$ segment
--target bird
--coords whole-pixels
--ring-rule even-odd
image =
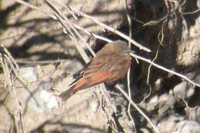
[[[121,40],[117,40],[106,44],[105,45],[101,50],[97,52],[95,57],[81,70],[79,71],[78,75],[74,81],[69,85],[69,89],[68,89],[60,94],[59,97],[64,101],[68,99],[77,92],[84,89],[97,85],[101,83],[112,84],[117,82],[118,80],[123,79],[126,74],[131,63],[130,49],[127,44],[127,42]]]

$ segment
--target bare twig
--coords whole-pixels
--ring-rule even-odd
[[[93,17],[86,14],[82,12],[75,9],[72,9],[72,11],[79,15],[80,15],[86,18],[90,19],[94,22],[106,29],[112,32],[117,34],[125,39],[129,41],[134,45],[140,49],[141,49],[147,52],[151,52],[151,50],[141,45],[140,44],[129,37],[115,29],[109,26],[108,26],[105,24],[99,21]]]
[[[55,15],[62,25],[66,32],[67,31],[69,34],[70,32],[69,36],[75,44],[75,45],[77,49],[81,55],[85,62],[89,62],[89,58],[83,49],[78,45],[77,45],[78,43],[74,34],[72,30],[70,29],[72,28],[65,25],[66,20],[65,22],[62,14],[61,16],[61,12],[48,1],[46,0],[45,1],[54,12]],[[69,24],[68,20],[67,23],[68,24]]]
[[[91,36],[101,40],[103,40],[107,42],[111,42],[111,40],[105,37],[98,35],[94,33],[91,33],[84,28],[76,24],[72,23],[71,23],[73,26],[79,30],[80,30]],[[43,11],[41,11],[41,9],[35,6],[30,4],[27,2],[20,0],[15,0],[18,2],[21,4],[22,4],[29,7],[30,8],[34,9],[46,16],[48,16],[52,18],[57,20],[56,16],[52,15],[47,12]],[[70,14],[71,12],[72,16],[75,16],[74,13],[73,13],[68,5],[61,5],[68,9],[70,9]],[[67,20],[62,20],[65,21]],[[76,20],[76,17],[75,18]]]
[[[132,23],[130,15],[128,9],[128,5],[127,0],[124,0],[124,5],[125,9],[128,22],[129,28],[129,37],[132,38]],[[128,108],[127,112],[128,110],[128,115],[131,121],[131,123],[133,127],[134,128],[136,133],[137,133],[135,126],[135,123],[133,118],[131,114],[131,104],[129,101]],[[130,79],[130,66],[127,73],[127,82],[128,94],[131,100],[131,94]],[[131,50],[131,43],[129,40],[128,44],[129,42],[129,47]]]
[[[68,10],[71,15],[77,20],[78,20],[77,16],[73,13],[68,5],[61,1],[58,0],[54,1],[60,4],[58,5],[60,5]]]
[[[139,113],[143,116],[152,127],[153,129],[156,133],[160,133],[156,126],[154,125],[150,119],[137,105],[137,103],[136,105],[133,101],[122,88],[118,85],[114,86],[122,93],[131,104]]]
[[[187,77],[181,74],[168,69],[153,62],[149,59],[144,58],[133,53],[130,54],[130,55],[135,58],[139,59],[151,64],[156,67],[160,69],[175,75],[179,77],[184,79],[189,82],[195,86],[200,87],[200,84],[197,83],[193,81]]]
[[[73,25],[67,17],[67,16],[61,14],[63,13],[59,13],[59,14],[63,19],[64,21],[65,19],[66,24],[70,27],[73,32],[82,42],[82,43],[86,44],[85,45],[93,56],[95,56],[95,53],[94,52],[88,44],[83,38]],[[51,4],[50,1],[46,0],[44,1],[49,2],[47,3],[52,5],[50,6],[54,11],[57,10],[56,12],[59,12],[57,8],[56,10],[54,6],[53,8],[52,2]],[[58,3],[62,5],[59,1]],[[68,8],[66,9],[70,9],[69,8],[67,5]],[[55,2],[57,2],[56,0]]]
[[[24,60],[20,59],[16,59],[16,62],[19,64],[27,64],[32,65],[45,64],[51,64],[62,63],[67,61],[67,59],[62,59],[52,60],[48,60],[36,61],[26,60],[22,59]]]
[[[103,40],[107,42],[111,42],[113,41],[105,37],[92,33],[91,33],[86,29],[75,24],[73,24],[74,27],[80,30],[85,32],[87,34],[98,39]]]
[[[57,18],[53,15],[50,15],[50,14],[44,11],[43,11],[39,8],[31,4],[29,4],[29,3],[22,0],[14,0],[17,2],[21,4],[29,7],[29,8],[34,9],[38,11],[44,15],[44,16],[48,16],[47,15],[54,19],[55,19]]]
[[[190,15],[200,12],[200,9],[197,9],[197,10],[189,12],[183,12],[184,15]]]
[[[5,78],[5,82],[8,86],[10,94],[14,96],[13,103],[16,107],[15,113],[14,111],[14,116],[15,122],[14,122],[17,132],[22,132],[22,133],[26,132],[24,130],[23,122],[22,109],[21,105],[17,96],[17,94],[15,90],[16,89],[13,82],[13,73],[11,72],[15,71],[16,67],[18,66],[7,50],[3,45],[4,44],[0,44],[0,48],[2,52],[0,54],[0,61],[4,74]],[[15,64],[15,68],[14,66]]]
[[[162,25],[162,27],[158,35],[158,43],[159,41],[158,47],[156,51],[155,57],[153,58],[152,62],[156,62],[154,61],[157,59],[160,47],[163,43],[164,35],[163,30],[164,32],[164,26],[166,22],[166,20],[165,20]],[[151,71],[152,64],[150,64],[148,68],[147,79],[146,83],[149,85],[149,82],[150,78],[149,80]]]

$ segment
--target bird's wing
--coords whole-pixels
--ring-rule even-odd
[[[109,70],[111,66],[109,66],[107,65],[111,63],[106,63],[105,65],[105,60],[109,60],[108,59],[105,55],[105,58],[101,58],[93,60],[85,67],[84,67],[80,73],[79,77],[74,81],[72,83],[72,88],[77,89],[82,89],[87,88],[92,86],[103,82],[109,78],[112,74]]]
[[[92,73],[95,73],[99,71],[100,73],[100,68],[102,69],[109,66],[104,66],[106,65],[105,63],[106,57],[107,56],[103,57],[103,61],[101,58],[97,59],[95,59],[99,57],[94,57],[90,62],[85,65],[87,66],[83,66],[85,67],[79,71],[73,75],[75,75],[75,80],[71,83],[68,85],[71,86],[81,79],[81,78],[86,77],[91,77],[91,73],[93,77],[94,76],[96,76]],[[97,76],[98,78],[98,75]]]
[[[92,60],[83,67],[85,68],[83,68],[74,74],[75,80],[71,83],[68,85],[70,86],[77,82],[81,77],[82,79],[82,77],[84,73],[85,69],[87,69],[87,67],[91,64]]]
[[[96,85],[105,81],[105,80],[111,75],[106,72],[98,72],[98,71],[94,73],[89,74],[91,75],[84,76],[75,83],[72,87],[72,88],[77,89],[83,89],[88,88],[92,86]]]
[[[82,73],[84,76],[89,75],[90,75],[90,73],[102,72],[109,71],[109,70],[112,66],[112,64],[109,57],[106,55],[105,56],[101,55],[101,57],[97,56],[95,57],[87,67],[88,68],[85,68],[82,72]]]
[[[108,78],[109,74],[100,72],[95,72],[97,73],[91,73],[90,75],[86,76],[84,76],[75,82],[74,85],[67,90],[60,94],[59,96],[62,100],[66,100],[72,96],[74,94],[79,91],[83,89],[88,88],[90,87],[98,84],[101,83]]]

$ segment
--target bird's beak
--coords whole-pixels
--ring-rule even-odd
[[[124,53],[130,53],[132,51],[130,50],[124,50]]]
[[[135,51],[130,50],[129,53],[132,54],[130,53],[135,54]]]

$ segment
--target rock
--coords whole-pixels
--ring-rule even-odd
[[[35,68],[33,67],[22,67],[21,69],[20,67],[19,74],[24,80],[25,80],[30,83],[31,82],[37,81],[37,76],[38,78],[37,73],[37,72]]]
[[[193,121],[185,120],[186,121],[182,121],[176,124],[174,131],[171,133],[200,133],[200,126],[197,122]]]

